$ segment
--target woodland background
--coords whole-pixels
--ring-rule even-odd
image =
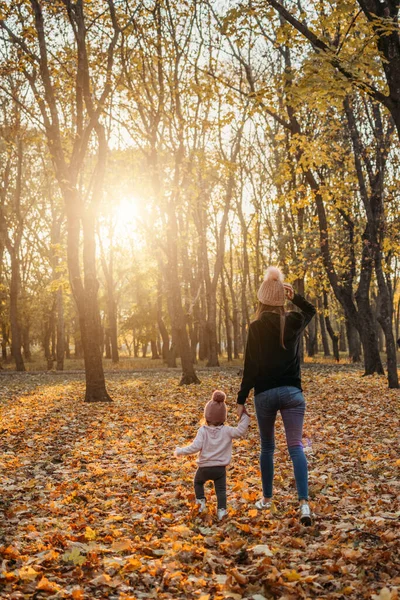
[[[279,264],[289,281],[319,309],[305,336],[305,354],[311,357],[318,353],[364,362],[365,374],[382,373],[386,361],[389,387],[398,387],[395,339],[399,338],[399,91],[400,53],[396,3],[365,0],[280,5],[274,1],[229,3],[152,1],[144,2],[112,1],[22,0],[0,3],[1,52],[0,119],[1,186],[0,207],[0,312],[3,367],[63,369],[71,358],[85,357],[87,400],[108,399],[104,382],[102,355],[118,364],[119,356],[160,358],[172,368],[180,357],[184,383],[196,382],[195,363],[204,361],[209,367],[241,358],[246,340],[246,329],[254,314],[256,292],[268,264]]]

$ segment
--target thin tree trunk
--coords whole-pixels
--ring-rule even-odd
[[[150,342],[151,345],[152,359],[153,360],[159,359],[159,356],[157,348],[157,343],[155,339],[151,339]]]
[[[327,331],[324,312],[324,308],[320,298],[318,301],[319,313],[319,319],[321,335],[323,350],[325,358],[331,356],[330,350]]]
[[[6,325],[3,321],[2,326],[2,340],[1,344],[2,354],[2,360],[6,363],[8,359],[7,352],[7,345],[9,340]]]
[[[342,352],[346,352],[347,350],[346,337],[346,328],[344,323],[340,322],[339,346],[339,351]],[[349,352],[349,357],[350,355],[350,350]]]
[[[332,340],[333,352],[335,359],[339,362],[340,358],[339,351],[339,337],[334,331],[330,320],[329,313],[328,296],[326,291],[324,289],[323,296],[323,306],[325,315],[324,316],[325,325],[331,339]],[[342,336],[345,335],[343,330]]]
[[[24,326],[22,333],[23,343],[22,341],[24,359],[27,361],[30,361],[32,357],[30,347],[30,327],[29,323]]]
[[[104,338],[105,358],[107,359],[111,359],[112,354],[111,353],[110,332],[109,327],[105,327],[104,330]]]
[[[361,349],[360,338],[357,330],[350,320],[346,318],[345,321],[346,332],[348,348],[349,357],[353,363],[361,362]]]
[[[79,240],[80,236],[79,215],[77,200],[72,197],[67,201],[67,254],[71,288],[77,305],[84,359],[86,383],[85,402],[93,402],[112,401],[106,389],[101,351],[101,324],[97,296],[99,284],[96,275],[95,236],[95,215],[89,207],[82,219],[84,235],[83,242],[84,286],[81,280],[79,254]]]
[[[227,360],[230,362],[232,361],[232,342],[231,325],[231,321],[229,311],[229,303],[226,291],[224,272],[222,272],[221,277],[221,288],[224,310],[224,317],[226,337]]]
[[[57,345],[56,349],[57,365],[57,370],[62,371],[64,370],[65,339],[64,307],[63,306],[63,291],[61,285],[57,292]]]
[[[11,350],[16,366],[16,371],[26,371],[21,350],[22,343],[21,334],[21,329],[19,319],[18,303],[20,284],[19,261],[14,250],[11,254],[11,271],[10,294],[10,314],[11,336]]]
[[[316,351],[316,342],[317,334],[316,323],[316,319],[312,319],[309,324],[308,327],[308,334],[307,353],[309,357],[313,357],[315,355]]]
[[[70,359],[71,358],[70,349],[70,332],[69,325],[67,325],[66,333],[65,338],[65,357],[66,359]]]

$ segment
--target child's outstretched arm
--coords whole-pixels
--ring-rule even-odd
[[[200,428],[194,440],[190,445],[183,447],[176,447],[174,454],[177,456],[194,454],[198,452],[202,449],[204,437],[202,428]]]
[[[243,412],[243,413],[237,427],[229,427],[229,428],[232,438],[236,439],[237,438],[241,438],[245,436],[250,422],[250,418],[247,412]]]

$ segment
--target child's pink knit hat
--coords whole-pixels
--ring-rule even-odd
[[[226,395],[223,391],[215,390],[212,395],[211,399],[206,405],[204,411],[204,417],[207,422],[215,424],[222,423],[226,420],[227,416],[227,409],[225,401]]]

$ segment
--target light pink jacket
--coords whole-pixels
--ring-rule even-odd
[[[198,460],[199,467],[214,466],[226,466],[230,463],[232,454],[232,439],[245,437],[250,421],[248,414],[243,414],[237,427],[222,425],[216,427],[204,425],[199,429],[195,439],[189,446],[176,448],[176,455],[188,455],[200,452]]]

